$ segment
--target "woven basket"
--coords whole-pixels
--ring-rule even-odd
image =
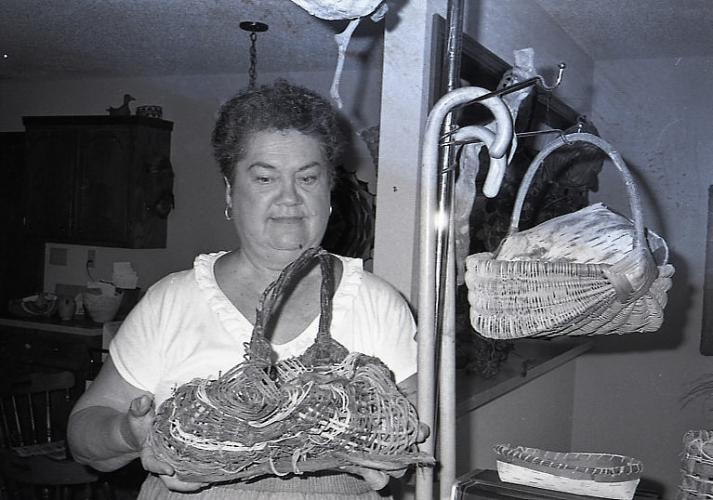
[[[467,257],[465,279],[468,290],[471,324],[476,331],[486,337],[500,339],[570,335],[600,335],[655,331],[660,327],[674,269],[667,263],[668,251],[665,241],[659,236],[644,229],[639,197],[634,180],[619,154],[606,142],[591,134],[575,133],[556,140],[544,147],[530,165],[518,191],[508,234],[495,253],[481,253]],[[606,152],[623,178],[627,190],[632,217],[631,221],[598,204],[551,220],[518,234],[519,219],[525,196],[535,174],[546,157],[557,148],[575,142],[591,143]]]
[[[280,475],[338,468],[350,464],[353,457],[375,461],[374,468],[397,469],[412,464],[433,464],[432,458],[418,452],[415,442],[419,424],[416,411],[394,384],[390,370],[379,359],[358,353],[350,353],[330,336],[331,304],[334,285],[333,268],[334,258],[322,249],[310,249],[285,269],[278,279],[269,286],[261,297],[251,340],[246,346],[245,360],[215,380],[196,379],[178,388],[173,395],[160,406],[150,434],[150,443],[157,458],[173,466],[179,478],[187,481],[220,482],[266,475]],[[322,271],[321,312],[317,337],[314,344],[302,355],[273,364],[271,360],[272,351],[264,332],[287,286],[318,260]]]
[[[679,490],[678,500],[713,499],[713,431],[705,430],[690,430],[683,437],[683,453],[681,459],[681,482]]]
[[[628,500],[633,497],[639,482],[643,466],[639,460],[622,455],[598,453],[556,452],[506,444],[500,444],[493,447],[497,457],[497,466],[499,477],[503,481],[570,493],[596,497]]]

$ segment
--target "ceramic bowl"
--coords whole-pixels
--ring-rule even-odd
[[[84,308],[93,321],[100,323],[108,322],[113,320],[120,306],[123,296],[122,292],[118,292],[113,295],[103,295],[85,291],[82,295]]]

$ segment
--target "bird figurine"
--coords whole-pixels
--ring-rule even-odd
[[[131,110],[128,104],[136,99],[129,94],[125,94],[123,98],[123,104],[118,107],[112,107],[106,108],[110,116],[127,116],[131,115]]]

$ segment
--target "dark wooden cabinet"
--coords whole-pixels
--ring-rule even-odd
[[[173,173],[170,161],[170,139],[173,123],[159,119],[133,116],[120,117],[106,116],[63,116],[41,117],[23,117],[26,133],[26,226],[30,234],[55,242],[131,248],[161,248],[166,246],[166,219],[173,205]]]
[[[44,241],[27,234],[23,223],[25,216],[24,210],[25,146],[25,132],[2,132],[0,136],[0,282],[0,313],[6,313],[8,300],[34,294],[42,289],[44,257]]]

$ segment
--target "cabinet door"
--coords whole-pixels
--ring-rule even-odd
[[[25,231],[25,194],[24,179],[26,175],[25,158],[25,133],[21,132],[0,133],[0,215],[0,281],[0,311],[6,312],[8,300],[27,296],[41,290],[44,259],[44,245],[32,238],[28,237]]]
[[[77,199],[75,240],[79,242],[120,246],[126,243],[128,229],[129,171],[133,152],[133,130],[127,126],[118,125],[84,128],[80,134],[80,155],[78,164]]]
[[[75,167],[78,149],[78,135],[76,129],[37,129],[27,132],[26,155],[27,159],[26,196],[27,229],[29,234],[56,241],[68,241],[73,231],[74,208],[73,201],[74,195]]]

